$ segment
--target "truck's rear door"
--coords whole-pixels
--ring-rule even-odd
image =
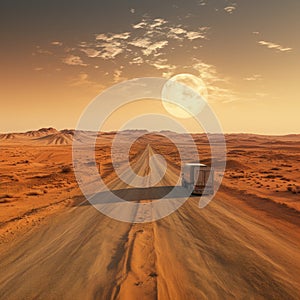
[[[202,167],[196,167],[198,168],[194,168],[194,184],[198,186],[202,186],[202,187],[206,186],[206,184],[209,178],[210,170],[210,169],[205,167],[201,168]]]

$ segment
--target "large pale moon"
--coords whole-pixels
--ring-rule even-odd
[[[169,113],[178,118],[190,118],[199,114],[203,108],[208,95],[207,89],[205,84],[202,79],[194,75],[190,74],[178,74],[169,79],[165,84],[162,91],[162,102],[164,107]],[[166,101],[170,99],[173,103]]]

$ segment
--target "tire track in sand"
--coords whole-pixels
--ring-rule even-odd
[[[153,222],[148,223],[133,223],[130,228],[127,240],[124,245],[124,254],[118,265],[116,284],[112,291],[111,299],[132,299],[130,300],[141,299],[150,300],[157,299],[157,282],[156,259],[156,254],[154,246],[154,235]],[[133,169],[136,173],[146,175],[149,170],[149,160],[153,152],[152,148],[148,146],[135,165]],[[135,216],[135,220],[142,221],[152,216],[153,207],[149,204],[150,200],[144,200],[138,202],[145,205],[140,206],[137,211]],[[149,186],[150,182],[159,175],[152,171],[150,177],[145,177],[145,186]],[[141,191],[141,196],[145,196],[146,191]],[[149,199],[151,199],[151,195],[149,195]]]
[[[153,223],[142,224],[136,223],[131,226],[128,234],[128,238],[124,246],[124,254],[118,266],[117,281],[116,285],[113,289],[111,299],[129,299],[133,300],[138,299],[157,299],[157,283],[156,276],[157,278],[156,263],[156,254],[154,246],[154,240]],[[141,214],[148,213],[145,211],[137,211],[137,218]]]

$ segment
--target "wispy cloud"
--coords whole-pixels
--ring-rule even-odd
[[[197,71],[200,77],[204,80],[209,81],[212,83],[216,82],[217,81],[224,81],[224,79],[220,80],[222,79],[217,75],[217,71],[215,66],[205,63],[202,61],[198,59],[193,59],[194,64],[193,65],[193,69]]]
[[[153,28],[160,27],[164,24],[168,23],[167,22],[166,20],[159,18],[156,19],[155,18],[153,22],[149,24],[149,27],[153,29]]]
[[[140,65],[144,63],[144,61],[142,57],[138,56],[139,57],[134,57],[130,62],[129,60],[129,64],[134,65],[132,64]]]
[[[175,27],[170,27],[170,33],[173,34],[177,35],[186,34],[187,32],[187,30],[182,28],[179,26]]]
[[[198,6],[205,6],[207,4],[205,0],[198,0],[197,3]]]
[[[157,59],[155,62],[151,61],[147,61],[148,64],[153,65],[156,69],[161,70],[165,69],[169,70],[173,70],[176,69],[176,66],[171,64],[169,64],[167,59]]]
[[[101,53],[97,56],[106,60],[115,58],[115,57],[123,52],[123,48],[121,43],[117,41],[113,41],[111,42],[107,42],[101,43],[97,46],[101,49]]]
[[[80,73],[74,78],[70,80],[70,85],[76,87],[87,87],[97,92],[98,92],[105,88],[104,87],[103,85],[93,81],[90,79],[88,74],[86,73]]]
[[[160,49],[161,49],[168,45],[168,41],[164,40],[163,41],[159,41],[154,43],[150,45],[145,49],[142,50],[143,54],[147,56],[148,56],[154,52],[155,53]]]
[[[53,41],[52,40],[51,45],[57,46],[61,46],[64,44],[60,41]]]
[[[175,73],[177,67],[173,64],[170,64],[166,58],[159,58],[155,60],[146,60],[145,62],[149,65],[153,67],[157,70],[162,72],[162,74],[161,75],[166,78],[171,78]]]
[[[162,72],[161,76],[165,78],[170,79],[174,74],[174,72],[172,71],[164,71],[166,72]]]
[[[198,31],[199,32],[194,31],[186,32],[186,35],[185,35],[189,41],[190,40],[199,39],[199,38],[203,39],[207,36],[204,34],[203,34],[202,30]]]
[[[140,22],[132,26],[134,29],[140,29],[146,27],[147,23],[147,22],[143,20],[143,21]]]
[[[236,10],[236,6],[228,6],[223,9],[228,13],[231,14]]]
[[[36,53],[35,51],[34,55],[39,54],[47,55],[51,55],[54,54],[50,51],[46,49],[41,48],[40,46],[36,46]]]
[[[143,37],[145,38],[139,38],[135,39],[127,44],[132,45],[136,47],[142,48],[146,48],[150,46],[151,44],[151,40],[147,37]]]
[[[81,49],[81,51],[85,53],[88,57],[93,58],[98,57],[101,52],[101,51],[96,50],[91,48],[86,48],[88,49]]]
[[[259,74],[254,74],[254,75],[244,78],[244,80],[249,81],[255,81],[262,80],[262,76]]]
[[[258,97],[263,98],[269,96],[269,94],[267,93],[261,92],[257,92],[254,94]]]
[[[53,55],[57,57],[65,57],[61,60],[65,65],[88,67],[85,73],[86,75],[91,68],[104,76],[105,80],[111,83],[126,77],[127,73],[137,75],[142,65],[147,66],[147,70],[150,70],[151,74],[168,77],[176,73],[177,69],[176,61],[178,57],[169,54],[174,53],[179,49],[189,48],[193,51],[202,47],[203,41],[208,39],[210,27],[195,27],[171,22],[162,18],[158,18],[152,19],[148,17],[143,17],[140,21],[131,25],[131,29],[123,32],[99,32],[94,35],[92,39],[78,42],[77,45],[71,45],[64,42],[64,47],[52,47]],[[116,68],[117,58],[125,65],[124,69]],[[192,55],[186,59],[188,65],[192,59]],[[60,45],[58,40],[56,45]],[[105,74],[109,71],[109,75]]]
[[[209,102],[228,103],[238,101],[241,99],[233,90],[230,86],[230,80],[219,73],[214,65],[208,64],[198,59],[193,59],[193,68],[197,73],[196,75],[202,79],[205,83],[207,87],[208,93]]]
[[[276,43],[261,40],[257,43],[263,46],[266,46],[267,48],[277,50],[283,52],[291,51],[293,49],[289,47],[284,47],[279,44],[274,44]]]
[[[107,34],[101,33],[96,35],[96,40],[102,40],[107,42],[120,39],[123,40],[125,40],[129,38],[131,34],[130,32],[125,32],[121,33],[113,33]]]
[[[68,64],[66,65],[79,66],[87,66],[87,64],[83,63],[83,62],[80,56],[78,56],[70,54],[71,55],[69,55],[63,59],[63,63]]]
[[[127,78],[122,75],[123,73],[123,66],[119,67],[121,68],[115,70],[113,74],[113,79],[114,83],[115,83],[126,80]]]
[[[143,19],[142,21],[136,24],[132,25],[133,29],[140,29],[138,30],[145,29],[145,36],[154,38],[164,36],[170,39],[181,40],[185,38],[192,40],[200,38],[207,38],[207,33],[210,28],[208,27],[201,27],[194,30],[189,30],[181,25],[177,25],[171,24],[167,21],[163,19],[157,19],[151,20]]]
[[[168,23],[167,21],[161,18],[157,18],[151,21],[147,20],[148,19],[143,19],[142,21],[138,23],[133,25],[132,27],[135,29],[140,29],[148,27],[149,29],[153,29],[157,27],[160,27],[165,24]]]

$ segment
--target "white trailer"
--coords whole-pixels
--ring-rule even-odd
[[[213,194],[214,192],[214,170],[210,167],[206,165],[198,163],[188,163],[184,166],[182,176],[182,186],[185,188],[192,189],[192,193],[195,194],[203,194],[205,190],[206,195],[207,194]]]

